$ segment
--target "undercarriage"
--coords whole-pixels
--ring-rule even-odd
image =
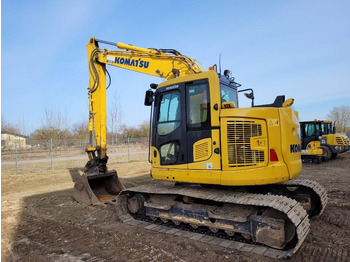
[[[300,179],[281,184],[253,187],[217,187],[201,185],[161,183],[140,186],[122,191],[117,200],[117,211],[120,217],[125,223],[139,226],[165,233],[178,235],[237,249],[261,254],[275,258],[283,258],[288,257],[295,253],[306,237],[309,230],[309,218],[322,214],[327,201],[327,197],[324,188],[314,181]]]

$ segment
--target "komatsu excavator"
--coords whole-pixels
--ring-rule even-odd
[[[350,146],[349,139],[346,135],[338,134],[336,132],[335,126],[332,121],[328,120],[318,120],[316,119],[312,121],[301,121],[300,124],[301,131],[302,161],[308,163],[319,163],[322,161],[327,161],[335,157],[339,154],[350,150]]]
[[[89,157],[85,172],[74,187],[74,196],[77,201],[88,204],[116,203],[118,216],[126,223],[192,238],[219,244],[276,258],[290,257],[299,248],[309,232],[309,219],[322,214],[327,202],[326,190],[314,180],[296,179],[302,169],[300,131],[297,113],[292,108],[293,100],[278,96],[272,104],[240,108],[238,99],[239,85],[226,69],[222,75],[215,66],[206,71],[194,60],[172,49],[142,48],[121,43],[114,43],[91,38],[87,45],[90,78],[89,87],[89,130],[91,134],[91,144],[86,150]],[[126,189],[119,180],[116,171],[107,169],[106,120],[106,71],[106,65],[114,66],[159,77],[167,80],[158,85],[151,84],[152,89],[146,90],[145,105],[151,106],[151,132],[150,155],[152,183]],[[111,45],[120,48],[115,50],[99,48],[99,44]],[[246,96],[253,99],[253,92]]]

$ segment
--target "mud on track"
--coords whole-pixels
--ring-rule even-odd
[[[2,208],[1,212],[2,226],[2,261],[183,261],[274,261],[270,259],[256,254],[250,254],[177,236],[164,234],[124,224],[117,217],[113,206],[100,206],[96,207],[79,205],[71,197],[73,181],[78,174],[75,169],[50,172],[49,174],[35,173],[2,176]],[[350,261],[350,151],[329,162],[316,165],[304,164],[300,178],[314,179],[328,189],[329,202],[322,216],[312,220],[310,232],[302,246],[294,256],[286,261]],[[116,165],[111,168],[117,168],[124,183],[144,184],[150,181],[148,174],[149,165],[146,161],[123,164],[121,172]]]

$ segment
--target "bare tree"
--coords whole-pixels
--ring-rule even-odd
[[[5,119],[3,115],[1,115],[1,133],[6,133],[14,135],[24,135],[24,131],[25,127],[24,122],[23,120],[22,124],[14,124],[10,123]]]
[[[124,124],[122,127],[122,131],[121,135],[124,139],[129,137],[130,138],[148,138],[149,134],[149,121],[144,121],[137,127],[139,128],[131,127],[126,127]]]
[[[68,129],[68,114],[66,111],[63,113],[57,110],[57,111],[52,110],[54,109],[49,108],[45,108],[45,117],[43,121],[42,120],[42,125],[47,128],[52,127],[54,128],[63,130]]]
[[[120,129],[122,125],[122,111],[119,100],[119,97],[116,90],[109,105],[108,116],[108,122],[109,132],[112,138],[112,144],[116,144],[117,134]]]
[[[331,111],[328,116],[328,118],[334,122],[336,122],[337,130],[340,132],[345,132],[348,130],[346,129],[350,127],[350,106],[342,106],[338,107],[334,107]]]
[[[88,124],[88,120],[86,119],[87,120],[83,120],[74,124],[73,123],[72,134],[75,139],[85,139],[89,138]]]
[[[42,119],[42,126],[38,129],[37,129],[30,135],[32,139],[44,140],[55,139],[65,139],[69,137],[70,135],[68,128],[67,112],[63,113],[59,111],[55,111],[51,109],[47,108],[45,108],[45,116],[43,121]]]
[[[139,126],[139,130],[141,138],[142,137],[149,137],[150,128],[150,124],[149,121],[145,120],[147,121],[142,122]]]

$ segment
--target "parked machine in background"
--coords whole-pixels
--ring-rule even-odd
[[[89,89],[89,129],[91,133],[91,144],[86,150],[89,157],[85,172],[79,181],[74,185],[74,197],[80,202],[88,204],[116,203],[119,217],[126,223],[152,228],[160,226],[169,227],[168,232],[174,232],[174,227],[185,232],[196,232],[214,235],[232,241],[236,241],[252,250],[263,250],[266,255],[278,258],[291,256],[300,246],[309,231],[309,218],[322,214],[327,202],[327,195],[325,189],[313,180],[296,179],[302,168],[298,115],[292,110],[293,99],[285,100],[283,96],[278,97],[273,104],[240,108],[238,99],[239,85],[231,75],[230,71],[218,72],[215,66],[206,71],[194,60],[172,49],[143,48],[91,38],[87,46],[90,77]],[[151,84],[151,89],[146,91],[145,104],[151,108],[150,161],[152,166],[151,177],[159,182],[126,189],[118,179],[117,171],[107,169],[106,115],[106,65],[123,68],[142,73],[158,76],[166,80],[159,85]],[[99,44],[117,46],[118,50],[100,48]],[[253,98],[252,94],[247,96]]]
[[[303,162],[311,162],[318,163],[322,161],[326,161],[337,156],[337,154],[347,152],[350,148],[349,139],[346,135],[336,134],[336,130],[335,126],[332,121],[328,120],[316,120],[312,121],[300,121],[301,134],[302,152],[302,156]]]

